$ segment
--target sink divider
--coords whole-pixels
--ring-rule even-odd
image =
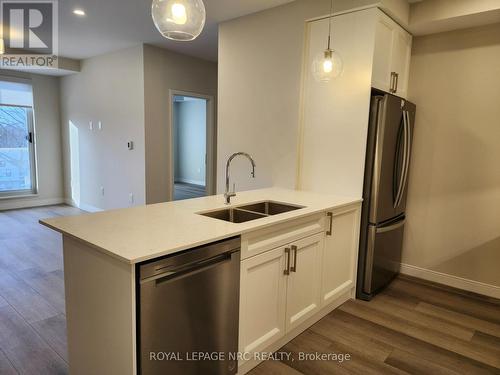
[[[256,214],[263,217],[267,217],[271,216],[271,215],[259,212],[248,210],[236,207],[232,208],[237,211],[240,211],[249,213]]]

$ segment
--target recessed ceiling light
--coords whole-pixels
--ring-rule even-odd
[[[81,16],[85,16],[85,11],[81,9],[77,9],[73,10],[73,13],[76,15]]]

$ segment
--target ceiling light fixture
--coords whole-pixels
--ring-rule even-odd
[[[327,49],[317,54],[314,59],[312,65],[312,72],[316,81],[321,82],[329,82],[331,79],[339,77],[343,71],[343,62],[341,57],[336,51],[331,48],[332,20],[333,16],[333,0],[331,0],[331,4],[329,20],[329,25]]]
[[[85,16],[86,14],[84,10],[80,9],[74,9],[73,12],[76,15],[81,16]]]
[[[181,41],[190,41],[196,39],[200,34],[204,27],[206,19],[206,13],[204,4],[202,0],[153,0],[152,5],[152,16],[155,26],[164,37],[172,40]]]

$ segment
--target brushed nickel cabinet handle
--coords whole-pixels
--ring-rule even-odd
[[[292,244],[291,249],[294,254],[294,262],[292,267],[291,268],[291,272],[297,272],[297,253],[298,249],[297,246],[293,245]]]
[[[289,275],[290,273],[290,248],[285,248],[286,262],[286,267],[284,271],[284,275]]]
[[[398,74],[395,72],[391,72],[390,89],[390,93],[396,93],[397,89],[398,79]]]
[[[326,233],[326,235],[331,236],[333,232],[332,233],[333,221],[333,214],[332,212],[328,212],[327,215],[329,218],[329,229]]]

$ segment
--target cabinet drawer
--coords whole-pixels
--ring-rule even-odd
[[[320,213],[289,221],[284,223],[271,226],[267,228],[241,235],[241,258],[244,259],[248,258],[308,236],[324,231],[325,220],[324,213]]]

